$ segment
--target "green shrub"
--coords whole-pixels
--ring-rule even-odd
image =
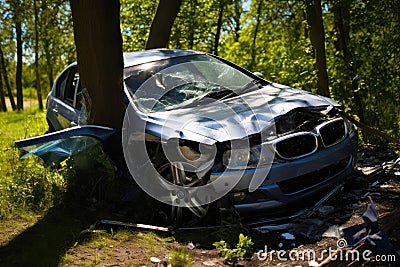
[[[253,247],[253,241],[252,243],[251,237],[245,236],[241,233],[240,235],[239,233],[239,240],[235,248],[231,249],[229,244],[222,240],[218,242],[214,242],[213,244],[216,248],[219,253],[228,263],[232,263],[233,265],[238,262],[239,258],[248,258],[252,256],[253,250],[252,245]]]

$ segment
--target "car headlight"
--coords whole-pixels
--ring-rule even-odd
[[[182,165],[185,170],[191,172],[202,173],[208,171],[212,166],[215,158],[216,152],[216,147],[199,143],[192,142],[188,141],[182,141],[178,139],[172,139],[167,142],[167,144],[163,144],[164,153],[170,162],[178,162]]]
[[[256,145],[250,148],[228,150],[223,153],[222,161],[224,166],[230,169],[241,169],[261,167],[269,165],[274,162],[274,158],[275,153],[272,146],[262,145]]]

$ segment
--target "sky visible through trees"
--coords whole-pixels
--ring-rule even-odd
[[[169,48],[193,49],[217,54],[252,71],[262,72],[266,79],[321,94],[318,71],[321,55],[312,41],[312,36],[324,41],[328,94],[342,105],[344,110],[374,127],[396,137],[400,137],[400,36],[400,3],[396,0],[332,0],[326,1],[306,0],[302,1],[262,0],[183,0],[169,39]],[[24,108],[22,96],[37,100],[36,88],[40,88],[42,99],[47,95],[58,73],[66,66],[76,60],[71,11],[69,0],[0,0],[0,97],[8,100],[7,110]],[[150,27],[159,1],[135,0],[120,0],[120,24],[124,51],[135,51],[145,49]],[[323,31],[313,31],[311,5],[321,6]]]

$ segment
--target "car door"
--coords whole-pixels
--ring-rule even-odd
[[[43,159],[45,165],[47,166],[56,165],[69,157],[83,152],[89,148],[99,144],[109,138],[115,133],[114,129],[107,127],[92,125],[84,125],[58,131],[56,132],[45,134],[41,136],[16,141],[15,144],[19,150],[21,159],[31,155],[35,155]]]
[[[59,77],[56,82],[55,89],[55,93],[51,99],[48,104],[48,109],[50,117],[55,118],[57,123],[53,123],[55,130],[65,129],[69,127],[78,125],[80,114],[80,100],[81,88],[80,84],[79,75],[77,71],[77,66],[73,65],[64,71]]]

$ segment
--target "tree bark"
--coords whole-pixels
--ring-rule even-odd
[[[234,38],[235,42],[237,42],[239,41],[241,25],[240,18],[241,20],[242,8],[242,4],[237,0],[233,2],[234,8],[234,15],[232,19],[233,20],[234,28]]]
[[[156,13],[151,25],[150,32],[146,45],[146,49],[166,48],[168,46],[169,38],[174,21],[179,11],[181,3],[181,0],[159,0],[159,2]]]
[[[36,84],[36,88],[38,101],[39,109],[43,111],[43,105],[41,89],[40,84],[39,63],[39,38],[38,19],[39,21],[38,14],[38,9],[37,2],[38,1],[34,0],[34,17],[35,37],[35,43],[34,47],[35,53],[35,68]]]
[[[257,9],[257,16],[255,30],[254,30],[252,43],[251,50],[251,60],[250,64],[249,69],[253,71],[254,66],[255,62],[256,50],[256,43],[259,27],[261,20],[261,13],[263,0],[259,0],[258,6]]]
[[[188,39],[189,39],[188,45],[189,49],[193,49],[194,45],[194,37],[196,29],[196,24],[194,23],[189,23],[189,35]],[[190,16],[191,18],[195,18],[196,14],[197,4],[197,0],[193,0],[189,2],[190,6]]]
[[[16,79],[17,99],[17,109],[22,111],[23,107],[23,103],[22,82],[22,52],[23,54],[22,47],[22,30],[21,21],[18,20],[21,18],[15,18],[16,37],[17,47],[17,60],[16,75]]]
[[[0,73],[0,107],[1,111],[6,112],[7,110],[7,108],[4,94],[3,87],[2,76]]]
[[[316,62],[315,67],[317,71],[317,93],[325,96],[329,97],[330,95],[328,84],[328,77],[326,64],[325,41],[325,36],[322,15],[321,0],[306,0],[306,7],[307,21],[309,26],[310,36],[310,40],[313,47]]]
[[[357,110],[357,114],[361,122],[364,122],[364,111],[362,100],[359,89],[359,85],[355,70],[352,64],[353,56],[348,46],[350,39],[350,28],[348,19],[350,18],[350,2],[347,0],[339,0],[334,2],[333,9],[335,22],[335,26],[338,32],[338,38],[339,46],[343,54],[343,58],[345,65],[347,69],[350,80],[355,103]]]
[[[122,41],[120,29],[120,4],[118,0],[70,0],[73,19],[74,34],[77,51],[78,70],[80,74],[82,85],[87,91],[89,95],[91,104],[88,116],[88,123],[105,126],[112,127],[118,130],[122,129],[122,124],[124,111],[123,90],[123,64]]]
[[[218,55],[218,49],[220,37],[220,35],[222,27],[222,21],[223,17],[224,7],[225,4],[223,0],[220,0],[219,11],[218,16],[217,27],[215,36],[214,40],[213,53],[214,55]]]
[[[50,90],[52,89],[54,80],[53,69],[53,63],[51,53],[50,53],[48,40],[45,39],[44,42],[44,49],[46,60],[48,81],[49,83]]]
[[[88,119],[88,123],[98,125],[112,127],[118,132],[103,145],[103,149],[118,166],[123,166],[122,138],[121,132],[125,107],[123,91],[123,63],[122,40],[120,29],[120,4],[118,0],[70,0],[73,19],[74,35],[77,53],[78,69],[83,90],[86,90],[88,97],[82,97],[85,102]]]
[[[9,98],[12,109],[12,110],[16,110],[16,106],[12,92],[11,87],[8,80],[8,74],[7,70],[3,53],[1,47],[0,48],[0,53],[1,67],[1,71],[0,76],[2,75],[4,79],[4,83],[7,89],[7,93]]]

